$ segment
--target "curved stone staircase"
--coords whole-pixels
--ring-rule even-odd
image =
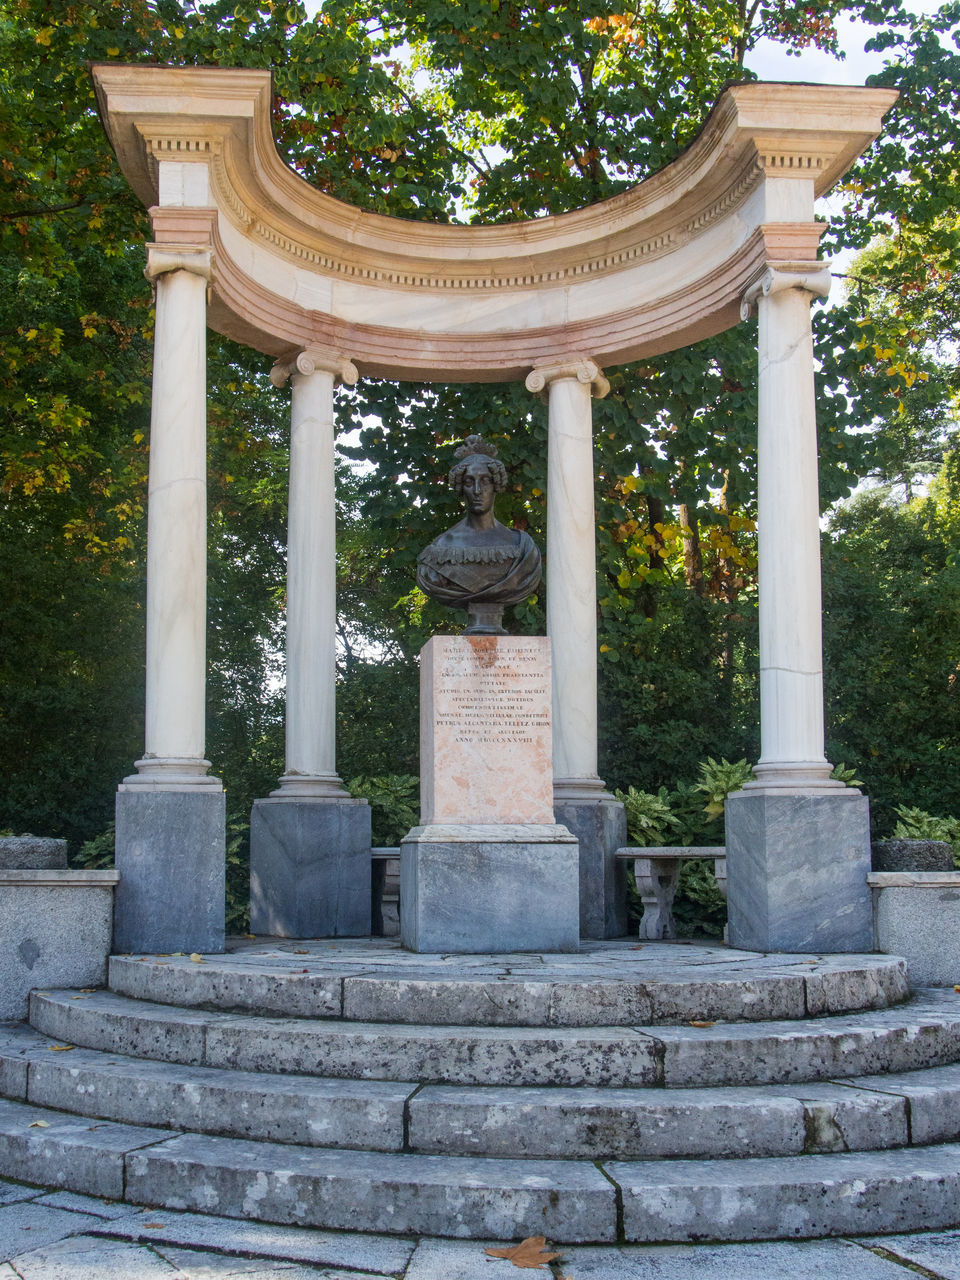
[[[29,1023],[0,1025],[0,1175],[153,1206],[324,1228],[501,1239],[543,1234],[558,1242],[742,1240],[910,1230],[960,1224],[960,994],[933,989],[909,995],[902,961],[887,956],[763,956],[717,948],[631,942],[586,944],[579,956],[432,957],[405,953],[391,939],[366,941],[244,942],[223,957],[113,957],[108,990],[34,992]]]

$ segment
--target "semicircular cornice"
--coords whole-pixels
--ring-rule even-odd
[[[270,74],[256,70],[105,65],[93,68],[102,117],[124,172],[151,212],[158,243],[209,243],[217,261],[209,321],[215,328],[274,355],[319,341],[343,350],[365,373],[394,378],[481,380],[516,378],[540,360],[579,351],[604,366],[678,347],[736,323],[739,295],[768,263],[808,265],[815,259],[820,228],[813,218],[813,199],[831,187],[878,131],[895,92],[830,86],[742,84],[726,89],[694,143],[664,170],[609,200],[567,214],[491,226],[457,226],[402,220],[360,210],[314,189],[280,160],[270,129]]]

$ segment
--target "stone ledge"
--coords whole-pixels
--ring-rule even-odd
[[[17,869],[15,870],[0,870],[0,888],[28,887],[33,888],[111,888],[120,881],[120,873],[114,869],[68,869],[64,870],[46,869]]]
[[[932,872],[890,871],[888,872],[872,872],[867,874],[867,884],[874,889],[880,889],[900,887],[919,888],[939,888],[960,887],[960,871],[944,872]]]

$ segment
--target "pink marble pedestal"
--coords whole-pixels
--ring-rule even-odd
[[[403,840],[401,859],[401,932],[404,945],[413,950],[453,952],[573,951],[579,948],[579,855],[577,839],[554,819],[553,801],[550,642],[542,637],[438,636],[428,642],[421,654],[421,823]]]

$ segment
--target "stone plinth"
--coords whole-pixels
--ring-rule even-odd
[[[77,870],[32,868],[0,871],[0,1019],[25,1019],[30,990],[39,988],[101,986],[106,982],[107,959],[111,950],[113,893],[119,877],[115,870]]]
[[[726,840],[728,888],[728,941],[732,947],[762,951],[850,953],[872,951],[874,944],[871,900],[867,880],[870,867],[869,801],[853,789],[815,794],[781,794],[745,790],[728,796],[726,803]]]
[[[550,641],[537,637],[460,636],[433,638],[423,649],[421,663],[421,824],[410,832],[401,845],[401,935],[404,946],[419,952],[577,951],[579,944],[579,856],[577,838],[554,821],[550,657]]]
[[[273,798],[254,801],[251,818],[251,928],[255,934],[297,938],[355,936],[369,936],[371,929],[371,811],[366,801],[345,796],[335,801]]]
[[[580,801],[555,799],[555,821],[562,823],[577,837],[579,844],[580,902],[580,933],[582,938],[599,939],[621,937],[628,933],[627,892],[624,866],[617,860],[616,851],[627,842],[626,818],[623,804],[612,797],[608,799]]]
[[[421,653],[421,823],[462,823],[553,824],[551,686],[550,643],[541,637],[437,636],[430,640]]]
[[[912,986],[952,986],[960,981],[960,872],[953,870],[948,872],[899,871],[875,872],[867,878],[872,891],[877,949],[882,952],[904,957]]]

